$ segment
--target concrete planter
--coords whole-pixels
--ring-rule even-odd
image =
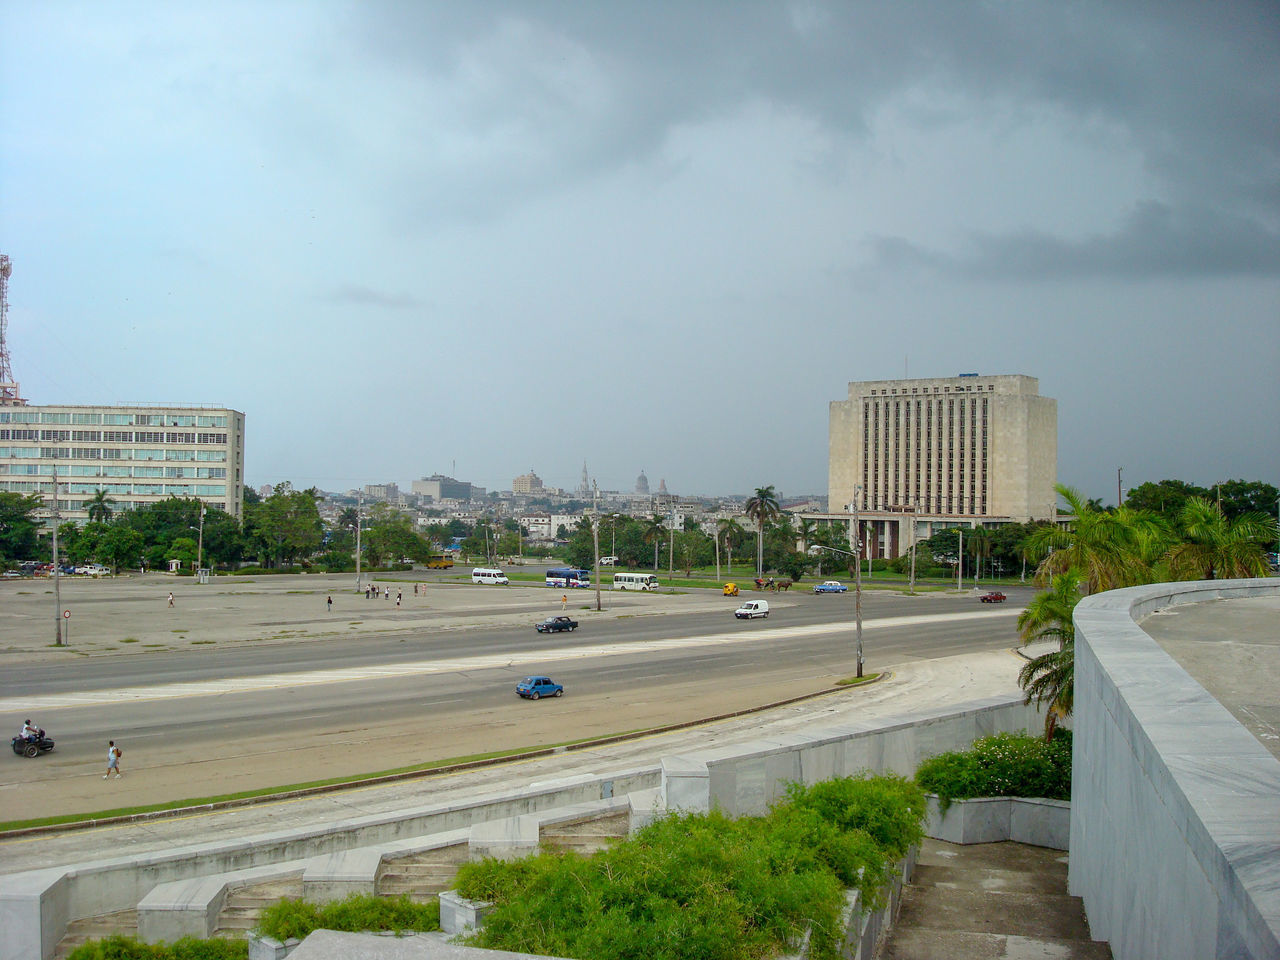
[[[952,843],[969,844],[1011,841],[1058,850],[1069,850],[1070,828],[1070,802],[1046,799],[1006,797],[969,799],[953,801],[944,814],[937,795],[926,794],[928,807],[925,830],[927,836]]]

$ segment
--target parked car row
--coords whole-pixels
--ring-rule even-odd
[[[5,570],[2,576],[6,578],[14,578],[28,576],[51,576],[54,572],[54,565],[50,563],[41,563],[33,561],[25,561],[20,563],[17,570]],[[106,576],[111,574],[111,570],[103,565],[95,564],[76,565],[66,564],[60,565],[59,570],[61,575],[69,576],[73,575]]]

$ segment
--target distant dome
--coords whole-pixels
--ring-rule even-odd
[[[643,470],[636,480],[635,490],[636,494],[649,495],[650,491],[648,479]]]

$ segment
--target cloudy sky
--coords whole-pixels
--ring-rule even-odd
[[[786,495],[826,491],[828,402],[845,398],[850,379],[1027,373],[1059,404],[1059,479],[1113,503],[1119,466],[1126,486],[1170,476],[1203,484],[1234,477],[1280,482],[1280,7],[1273,2],[980,2],[266,2],[40,3],[0,0],[0,250],[12,258],[9,343],[14,373],[32,403],[209,402],[247,413],[247,480],[341,488],[444,472],[496,489],[532,467],[549,485],[576,486],[584,459],[603,489],[631,489],[640,470],[679,493],[736,493],[772,482]]]

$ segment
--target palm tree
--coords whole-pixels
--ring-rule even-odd
[[[1026,540],[1029,555],[1039,559],[1034,581],[1041,586],[1049,584],[1053,577],[1074,568],[1082,577],[1089,593],[1153,581],[1153,565],[1169,546],[1169,531],[1161,519],[1151,512],[1122,507],[1114,511],[1095,510],[1074,488],[1059,484],[1054,487],[1067,503],[1074,517],[1069,530],[1053,525],[1033,531]]]
[[[757,488],[752,497],[746,502],[744,514],[756,523],[758,540],[757,559],[757,578],[763,578],[763,536],[765,524],[780,516],[781,510],[773,485]]]
[[[1056,640],[1059,648],[1030,659],[1019,672],[1018,681],[1024,692],[1024,703],[1047,704],[1045,727],[1045,740],[1051,740],[1059,720],[1069,717],[1073,710],[1074,684],[1074,609],[1081,596],[1079,575],[1074,569],[1054,576],[1050,589],[1036,595],[1019,616],[1017,626],[1024,644],[1045,640]]]
[[[666,524],[663,518],[656,515],[642,522],[643,536],[645,543],[653,542],[654,547],[654,571],[658,571],[658,550],[666,531]]]
[[[965,541],[966,547],[976,558],[974,584],[976,589],[982,570],[982,560],[991,554],[993,542],[991,531],[982,527],[975,527],[969,534]]]
[[[1185,502],[1179,521],[1181,542],[1172,546],[1163,559],[1172,577],[1180,580],[1263,577],[1270,573],[1265,550],[1276,537],[1276,521],[1261,513],[1247,513],[1233,519],[1227,519],[1216,504],[1199,497],[1192,497]]]
[[[113,512],[112,505],[117,502],[106,494],[106,490],[98,489],[85,505],[89,522],[108,522]]]
[[[813,539],[817,529],[816,523],[812,520],[808,518],[802,518],[799,523],[797,532],[801,543],[801,552],[807,555],[810,543]]]
[[[739,538],[744,532],[740,524],[733,518],[723,518],[718,521],[717,526],[718,535],[722,536],[726,545],[729,575],[732,576],[732,545],[735,539]]]

